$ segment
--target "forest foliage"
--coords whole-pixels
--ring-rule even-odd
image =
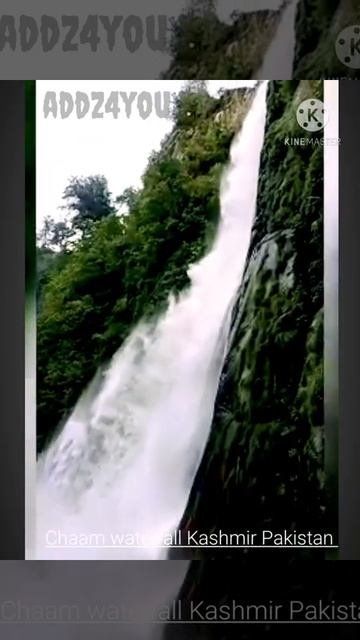
[[[211,78],[244,79],[256,77],[271,42],[288,4],[288,0],[283,0],[278,10],[264,10],[244,11],[240,8],[232,13],[229,20],[222,22],[217,13],[217,3],[212,0],[189,0],[185,8],[172,25],[169,49],[171,59],[168,69],[162,74],[165,79],[194,79]],[[336,54],[335,44],[342,30],[350,25],[358,25],[360,18],[360,6],[358,0],[299,0],[295,20],[295,52],[293,70],[293,78],[302,79],[341,77],[360,78],[360,71],[343,64]]]
[[[218,98],[211,97],[203,86],[188,85],[176,98],[173,109],[174,129],[163,142],[159,151],[152,154],[143,175],[141,190],[129,188],[116,198],[110,193],[105,176],[74,177],[64,189],[66,215],[59,223],[48,217],[39,237],[37,252],[38,338],[38,449],[42,449],[61,420],[67,416],[84,388],[101,364],[106,363],[122,343],[137,322],[160,312],[166,305],[170,292],[177,293],[188,285],[187,267],[200,258],[212,242],[219,218],[219,188],[222,171],[228,159],[230,143],[235,132],[234,125],[219,123],[215,116],[228,98],[224,95]]]
[[[216,1],[212,0],[190,0],[179,16],[172,21],[169,49],[171,60],[169,67],[161,76],[167,79],[237,79],[241,78],[246,79],[252,78],[261,65],[264,55],[274,33],[280,18],[280,12],[266,10],[251,12],[244,12],[240,9],[233,11],[228,22],[223,22],[217,15]]]

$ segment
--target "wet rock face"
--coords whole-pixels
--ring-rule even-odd
[[[294,69],[294,78],[360,78],[360,68],[351,68],[340,59],[336,51],[336,42],[342,30],[351,25],[358,25],[360,21],[360,6],[358,0],[300,0],[298,8],[296,24],[296,47]]]
[[[295,114],[298,103],[305,97],[322,97],[322,83],[291,82],[269,84],[267,124],[261,162],[257,208],[247,265],[234,311],[230,348],[221,379],[210,438],[181,525],[184,530],[215,531],[253,531],[291,529],[326,529],[324,512],[323,403],[323,152],[321,145],[285,146],[285,136],[310,136],[307,132],[300,133]],[[209,555],[219,556],[219,552],[208,551]],[[235,552],[230,550],[225,554],[231,556]]]

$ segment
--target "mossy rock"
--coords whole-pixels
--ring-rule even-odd
[[[323,150],[321,146],[293,147],[284,145],[284,136],[299,134],[295,108],[307,97],[322,98],[322,82],[269,82],[267,123],[261,160],[257,207],[250,248],[232,322],[232,342],[222,374],[209,441],[188,502],[182,525],[202,531],[230,531],[293,528],[319,530],[323,527],[326,499],[324,494],[323,359],[322,321],[323,307]]]

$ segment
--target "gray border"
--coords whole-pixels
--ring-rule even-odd
[[[340,560],[360,560],[360,501],[359,497],[360,479],[360,426],[359,422],[360,404],[360,290],[359,282],[360,262],[360,223],[359,210],[360,196],[359,161],[360,137],[359,117],[360,109],[360,83],[353,81],[340,81],[340,200],[339,273],[340,282],[339,291],[340,316],[339,333],[340,413],[340,452],[339,456],[340,472],[339,482]]]
[[[24,447],[25,436],[24,429],[24,358],[25,322],[24,302],[25,292],[25,95],[23,82],[1,81],[0,86],[0,134],[1,148],[0,171],[2,187],[1,209],[0,258],[1,290],[0,294],[1,306],[1,345],[0,360],[2,368],[1,393],[1,415],[0,470],[1,504],[0,559],[24,559],[25,507],[24,496],[25,474]]]

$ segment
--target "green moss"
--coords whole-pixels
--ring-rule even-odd
[[[299,134],[295,114],[298,103],[307,97],[322,97],[322,82],[273,82],[269,84],[267,125],[261,161],[257,208],[247,265],[234,316],[235,333],[222,376],[210,437],[183,520],[200,531],[221,529],[230,531],[293,528],[322,528],[325,499],[323,491],[323,352],[322,329],[323,287],[323,174],[323,150],[321,146],[293,147],[284,145],[284,137]],[[300,136],[309,137],[307,131]]]
[[[359,70],[349,68],[339,60],[336,53],[335,44],[339,33],[348,26],[358,24],[360,19],[360,8],[357,0],[300,0],[296,26],[297,40],[294,68],[294,78],[340,78],[344,77],[353,78],[360,78]]]

